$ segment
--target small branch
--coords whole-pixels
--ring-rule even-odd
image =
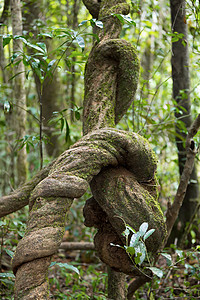
[[[175,198],[173,204],[169,206],[166,215],[166,220],[167,230],[168,234],[163,244],[163,245],[162,249],[165,246],[172,229],[175,222],[178,216],[179,211],[182,205],[187,188],[190,177],[191,174],[193,169],[195,157],[198,152],[199,147],[195,148],[195,144],[193,140],[193,138],[197,133],[200,127],[200,113],[193,123],[190,129],[186,138],[186,153],[187,153],[185,166],[183,171]]]
[[[127,298],[129,300],[133,299],[133,296],[136,290],[137,290],[143,285],[147,282],[150,281],[146,276],[141,276],[136,278],[131,281],[128,287],[128,291]]]
[[[29,201],[29,197],[32,191],[38,183],[48,176],[50,170],[55,161],[55,160],[52,162],[36,174],[32,179],[21,186],[12,193],[9,195],[0,197],[0,217],[3,217],[22,208],[27,205],[28,205]]]
[[[95,250],[94,244],[91,242],[62,242],[59,248],[61,249],[68,250],[86,250],[84,251],[91,250]]]

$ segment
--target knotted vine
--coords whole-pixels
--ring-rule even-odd
[[[163,216],[157,200],[157,187],[155,175],[156,167],[156,159],[147,141],[136,133],[127,132],[115,129],[115,125],[125,113],[133,100],[137,85],[139,70],[139,64],[135,49],[126,41],[119,39],[121,24],[115,14],[128,14],[129,7],[124,0],[118,0],[103,1],[83,0],[85,4],[93,15],[102,20],[104,27],[99,34],[100,41],[94,44],[86,65],[85,78],[85,89],[83,123],[84,137],[62,154],[51,166],[47,176],[37,184],[30,195],[29,203],[30,207],[30,214],[25,235],[18,245],[13,260],[13,270],[16,275],[15,294],[15,299],[49,299],[48,289],[47,274],[52,255],[56,253],[62,240],[66,219],[66,215],[74,199],[83,196],[90,184],[93,197],[87,201],[84,208],[85,224],[89,226],[94,226],[98,228],[98,232],[95,238],[95,245],[100,258],[113,269],[130,275],[139,276],[140,272],[132,264],[130,259],[122,249],[111,246],[111,243],[123,244],[123,237],[124,223],[128,224],[137,230],[142,222],[148,222],[150,228],[156,229],[154,234],[147,241],[147,250],[155,254],[162,242],[166,232]]]

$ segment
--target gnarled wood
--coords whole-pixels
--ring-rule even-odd
[[[139,64],[135,50],[130,43],[119,39],[121,27],[120,21],[112,15],[116,13],[125,14],[129,13],[129,7],[124,0],[110,1],[102,0],[100,6],[98,14],[104,24],[104,29],[99,34],[100,42],[94,45],[86,67],[85,78],[84,121],[84,137],[60,156],[51,167],[46,178],[37,183],[30,196],[30,214],[25,235],[18,245],[13,260],[13,269],[16,275],[15,299],[39,299],[38,295],[43,299],[48,299],[46,275],[51,256],[56,252],[60,245],[64,231],[65,217],[74,198],[79,198],[84,194],[90,183],[94,198],[94,208],[86,203],[84,213],[86,218],[85,225],[96,226],[98,231],[94,241],[100,257],[104,261],[114,270],[128,274],[140,276],[140,271],[134,267],[126,252],[119,248],[111,246],[110,243],[123,244],[124,240],[122,234],[125,222],[137,230],[144,221],[148,222],[150,227],[156,229],[155,234],[148,240],[148,251],[156,252],[166,233],[163,216],[157,201],[157,189],[155,175],[157,161],[147,141],[136,133],[126,132],[112,128],[121,118],[133,100],[137,85],[139,70]],[[24,282],[27,278],[22,274],[27,274],[29,278],[28,282]],[[40,272],[39,278],[36,277],[36,272]],[[90,5],[91,1],[84,0]]]

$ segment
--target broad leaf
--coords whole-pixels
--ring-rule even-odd
[[[15,275],[12,273],[0,273],[0,278],[15,278]]]
[[[29,46],[29,47],[34,49],[40,52],[41,53],[42,51],[43,55],[45,51],[40,47],[36,45],[32,44],[28,42],[27,41],[26,45]]]
[[[77,35],[76,40],[78,44],[82,50],[82,52],[85,48],[85,43],[83,37],[79,36],[78,36]]]
[[[126,237],[128,237],[130,233],[130,232],[129,228],[125,227],[127,228],[123,231],[122,235]]]
[[[134,260],[136,264],[140,264],[140,258],[142,254],[138,252],[134,259]]]
[[[126,229],[127,227],[132,233],[136,233],[136,232],[130,225],[126,225]]]
[[[14,254],[14,252],[8,249],[4,249],[7,254],[12,258]]]
[[[154,233],[155,229],[150,229],[152,230],[147,231],[144,236],[143,238],[144,242],[148,237]]]
[[[62,263],[52,262],[50,265],[50,267],[54,265],[58,265],[59,267],[67,269],[73,271],[79,275],[80,275],[80,274],[79,270],[75,267],[66,263]]]
[[[139,260],[138,264],[141,265],[145,259],[146,255],[146,249],[145,244],[141,241],[139,241],[137,245],[135,247],[135,253],[138,258],[138,254],[140,254],[139,256]]]
[[[172,259],[170,254],[165,253],[161,253],[161,255],[167,259],[167,264],[170,265],[172,264]]]
[[[154,275],[155,275],[160,278],[164,277],[163,276],[163,271],[162,270],[155,267],[148,267],[148,269],[150,269]]]
[[[36,43],[46,54],[47,52],[46,44],[41,42],[37,42],[39,43]]]
[[[130,254],[131,256],[135,254],[135,250],[134,247],[127,247],[126,250],[126,252]]]
[[[3,47],[4,47],[9,44],[12,38],[12,36],[8,35],[10,36],[3,37]]]
[[[55,59],[51,61],[50,61],[47,67],[47,71],[48,73],[56,61],[56,59]]]
[[[184,256],[184,252],[181,250],[175,250],[175,251],[180,258],[182,258]]]
[[[131,247],[135,247],[137,245],[140,238],[141,237],[140,232],[136,232],[138,233],[133,234],[131,238],[129,246]]]
[[[79,111],[75,111],[75,118],[78,120],[80,120],[80,115]]]
[[[95,20],[95,25],[100,28],[102,29],[103,28],[103,24],[102,21],[97,20],[96,22]]]
[[[84,20],[77,26],[81,26],[88,22],[88,20]]]
[[[144,236],[144,235],[146,232],[148,228],[148,224],[149,223],[146,222],[142,223],[139,229],[139,231],[141,235],[141,237]]]

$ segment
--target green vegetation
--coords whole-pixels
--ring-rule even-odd
[[[82,134],[82,115],[84,91],[84,70],[93,42],[99,43],[99,35],[103,30],[103,21],[92,18],[81,1],[51,0],[38,2],[40,13],[32,19],[28,29],[25,29],[22,36],[13,36],[10,18],[10,13],[3,15],[4,1],[0,1],[0,63],[0,196],[8,194],[17,187],[17,158],[19,151],[25,148],[27,153],[28,179],[32,178],[42,165],[46,165],[81,138]],[[172,98],[173,85],[171,71],[171,43],[180,42],[189,48],[191,86],[189,91],[191,102],[191,115],[194,120],[200,110],[199,76],[200,62],[200,30],[199,23],[200,13],[199,2],[191,0],[187,1],[185,23],[189,27],[187,40],[182,33],[171,32],[170,17],[170,7],[168,1],[147,1],[127,1],[131,6],[130,15],[113,14],[122,24],[121,38],[130,42],[136,49],[140,62],[140,75],[134,103],[118,124],[117,129],[136,132],[148,140],[158,159],[157,175],[159,187],[159,200],[163,212],[167,210],[168,201],[172,203],[179,183],[179,169],[176,142],[177,137],[185,143],[183,135],[188,132],[182,117],[185,108]],[[156,275],[152,281],[146,284],[136,292],[135,299],[198,299],[200,295],[200,252],[199,213],[197,209],[190,221],[186,222],[184,233],[179,247],[176,238],[161,254],[156,266],[152,267],[148,261],[149,269]],[[106,266],[95,256],[94,251],[79,251],[59,250],[49,270],[50,299],[106,299],[107,281]],[[11,259],[18,243],[24,234],[28,217],[28,208],[26,207],[20,211],[4,217],[0,221],[0,299],[13,299],[14,276],[11,270]],[[96,229],[85,227],[82,212],[85,201],[91,196],[90,191],[80,199],[76,199],[70,209],[65,229],[64,241],[73,242],[92,242]],[[25,81],[27,105],[26,112],[26,135],[22,138],[18,138],[15,129],[17,103],[13,96],[15,76],[14,69],[21,61],[25,67]],[[132,262],[139,267],[148,257],[144,240],[154,231],[147,231],[147,223],[143,223],[137,233],[127,224],[125,234],[127,243],[123,248],[130,255],[137,255]],[[44,116],[40,106],[41,101],[50,106],[56,103],[57,107],[53,109],[44,126]],[[20,52],[13,53],[13,43],[19,40],[24,44]],[[181,99],[186,99],[188,91],[184,89],[180,92]],[[21,10],[25,14],[27,9],[25,0]],[[199,144],[199,132],[194,141],[197,146]],[[196,160],[197,171],[199,175],[199,156]],[[49,92],[50,87],[57,92],[56,96]],[[134,238],[129,240],[129,232],[132,231]],[[190,184],[198,183],[191,178]],[[50,156],[48,146],[53,148]],[[176,130],[175,125],[179,129],[181,136]],[[127,277],[127,286],[131,280]],[[177,119],[175,113],[181,115]]]

